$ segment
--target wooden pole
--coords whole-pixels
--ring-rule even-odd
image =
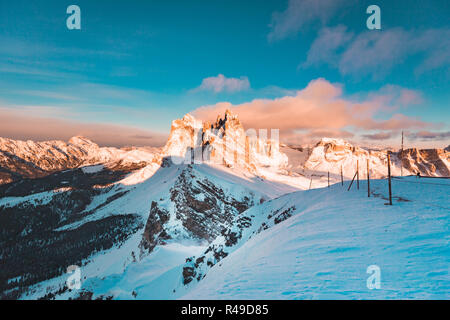
[[[328,170],[328,189],[330,186],[330,174]]]
[[[356,171],[357,175],[357,188],[359,191],[359,160],[357,160],[357,173]]]
[[[368,197],[370,197],[370,178],[369,163],[369,159],[367,159],[367,177],[368,193]]]
[[[401,169],[401,176],[403,176],[403,164],[402,160],[403,154],[404,137],[404,133],[402,130],[402,134],[401,149],[400,159],[401,165],[400,163]]]
[[[348,192],[350,190],[353,183],[357,175],[357,172],[356,172],[348,188]]]
[[[343,176],[343,168],[341,164],[341,185],[343,186],[344,185]]]
[[[311,175],[310,186],[309,184],[309,189],[311,189],[312,183],[312,177]]]
[[[390,156],[389,151],[387,156],[388,162],[388,176],[389,192],[389,205],[392,205],[392,198],[391,181],[391,173],[390,160]]]

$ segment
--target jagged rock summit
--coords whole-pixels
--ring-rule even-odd
[[[172,122],[171,132],[167,143],[163,150],[164,157],[172,157],[175,161],[187,163],[207,163],[222,164],[228,167],[241,167],[249,170],[255,172],[259,166],[279,168],[285,167],[288,162],[287,156],[279,150],[279,146],[278,135],[273,134],[268,140],[266,132],[260,130],[260,135],[258,138],[256,130],[251,129],[245,130],[238,117],[228,109],[222,119],[219,115],[214,123],[199,120],[189,114],[186,115],[181,119],[176,120]]]

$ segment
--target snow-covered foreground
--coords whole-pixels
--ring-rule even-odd
[[[266,230],[255,235],[210,270],[203,279],[186,294],[182,299],[407,299],[450,299],[450,201],[448,196],[450,189],[450,179],[418,179],[410,177],[393,180],[394,206],[386,206],[383,197],[387,196],[387,180],[371,181],[372,190],[377,196],[367,197],[367,183],[362,181],[359,192],[354,187],[350,192],[339,184],[328,188],[292,193],[248,210],[247,214],[259,215],[278,207],[296,206],[292,217]],[[366,281],[369,276],[366,272],[370,265],[377,265],[381,270],[381,289],[368,290]]]
[[[372,196],[368,199],[366,181],[361,181],[360,190],[356,190],[356,182],[351,191],[347,191],[348,180],[343,187],[339,184],[326,188],[294,192],[253,207],[240,215],[242,224],[242,217],[250,217],[251,222],[242,229],[241,237],[230,245],[222,235],[213,242],[213,248],[186,243],[182,244],[172,243],[157,247],[154,252],[140,261],[129,265],[124,272],[104,277],[91,278],[83,284],[83,289],[94,293],[94,297],[102,296],[117,299],[450,299],[450,293],[450,229],[450,201],[448,197],[450,179],[393,178],[394,206],[385,205],[388,191],[387,180],[371,180]],[[197,275],[206,274],[201,280],[183,284],[183,273],[187,257],[205,260],[197,268]],[[367,286],[367,267],[377,265],[381,271],[381,288],[369,290]],[[222,260],[214,260],[218,248],[228,253]],[[206,263],[212,256],[215,266],[207,267]],[[230,230],[239,230],[234,226]]]
[[[170,298],[173,293],[170,287],[176,284],[177,277],[180,265],[184,263],[186,256],[201,253],[204,247],[193,244],[182,244],[173,243],[163,246],[158,246],[152,254],[139,263],[132,264],[125,270],[123,274],[118,274],[102,279],[97,278],[89,279],[84,285],[84,289],[91,290],[97,295],[112,295],[116,299],[166,299]]]

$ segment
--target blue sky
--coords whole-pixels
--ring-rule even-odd
[[[260,112],[278,109],[277,100],[296,95],[317,79],[342,90],[336,97],[350,104],[350,112],[356,108],[353,104],[372,104],[371,111],[348,119],[348,123],[332,126],[332,134],[364,142],[392,144],[399,131],[405,129],[413,143],[445,145],[449,141],[450,7],[449,1],[390,1],[322,0],[260,1],[173,1],[39,0],[0,1],[0,115],[3,119],[0,135],[15,138],[62,138],[75,133],[91,135],[104,144],[152,144],[170,131],[170,121],[205,105],[208,112],[193,112],[207,118],[225,102],[241,111],[244,106],[246,116],[252,118],[249,111]],[[282,130],[290,141],[306,142],[305,137],[316,138],[320,131],[318,125],[293,124],[284,128],[284,117],[278,115],[287,113],[281,106],[274,118],[274,125]],[[376,3],[381,9],[382,29],[369,31],[366,26],[366,7]],[[68,30],[66,26],[66,7],[76,3],[81,9],[81,30]],[[96,126],[111,135],[111,130],[122,139],[116,141],[99,136]],[[253,99],[267,99],[273,107],[258,109]],[[297,117],[307,117],[308,113],[301,113],[305,99],[296,102]],[[62,126],[44,130],[50,118],[61,122]],[[316,107],[319,114],[327,115],[327,104],[320,101]],[[377,125],[366,125],[365,116],[377,121]],[[398,125],[382,122],[403,117]],[[43,128],[32,130],[40,122]],[[18,123],[11,129],[13,120]]]

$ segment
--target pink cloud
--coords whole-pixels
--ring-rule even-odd
[[[110,124],[98,123],[86,123],[64,120],[56,118],[44,117],[39,117],[33,114],[24,114],[23,112],[6,108],[0,108],[0,137],[23,140],[30,140],[40,141],[49,140],[67,140],[74,136],[80,135],[90,139],[102,146],[114,146],[118,147],[127,146],[161,146],[166,142],[167,136],[163,134],[140,129],[133,127]]]
[[[238,115],[244,125],[248,128],[275,128],[280,129],[281,138],[290,138],[294,135],[305,137],[312,137],[315,132],[326,130],[332,137],[348,137],[352,135],[348,128],[352,128],[357,131],[368,130],[392,130],[425,128],[434,125],[399,113],[389,117],[385,105],[374,96],[367,100],[355,102],[345,98],[342,92],[342,88],[323,79],[318,79],[310,82],[306,88],[297,92],[296,96],[287,96],[276,99],[256,99],[250,102],[237,105],[233,105],[227,102],[223,102],[210,106],[200,107],[193,112],[194,116],[204,120],[215,120],[218,114],[223,114],[226,109],[230,109]],[[385,120],[375,120],[379,115],[384,116]]]
[[[390,132],[381,132],[377,133],[371,134],[366,134],[361,137],[371,140],[386,140],[392,138],[393,134]]]
[[[406,89],[402,89],[400,94],[399,101],[401,104],[406,105],[419,104],[423,102],[423,99],[421,94],[414,90]]]

